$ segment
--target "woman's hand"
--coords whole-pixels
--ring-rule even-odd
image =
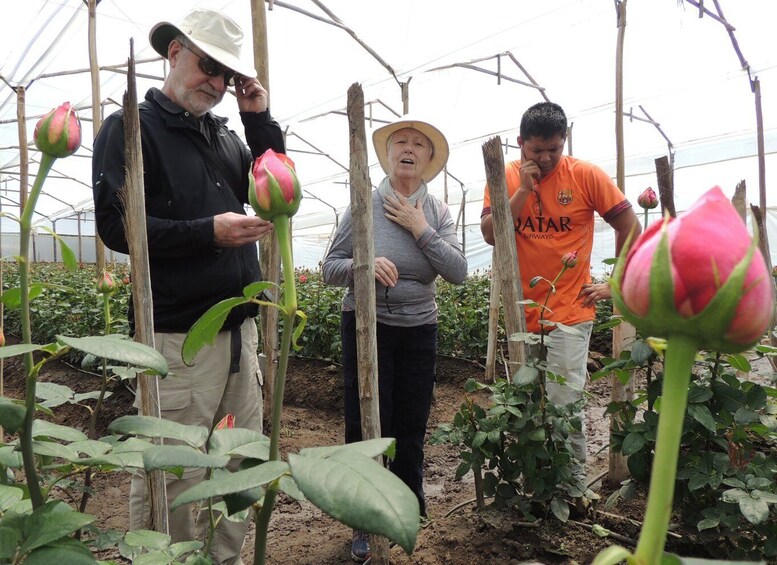
[[[399,277],[398,272],[395,266],[391,261],[384,257],[375,257],[375,276],[376,280],[385,286],[390,287],[394,287]]]
[[[417,200],[414,207],[404,196],[398,195],[396,197],[388,195],[385,199],[383,206],[386,211],[385,217],[401,226],[412,233],[416,240],[421,236],[428,226],[423,210],[421,199]]]

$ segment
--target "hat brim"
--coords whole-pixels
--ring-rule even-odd
[[[226,51],[206,42],[196,39],[189,34],[184,33],[175,25],[169,22],[160,22],[153,27],[149,34],[149,41],[154,50],[166,59],[168,56],[168,50],[170,42],[178,36],[183,35],[204,53],[224,66],[244,76],[252,78],[258,76],[255,69],[247,66],[241,61]]]
[[[440,130],[427,122],[420,120],[405,117],[396,122],[386,125],[375,130],[372,136],[374,149],[379,162],[384,172],[389,174],[388,159],[388,140],[393,133],[404,128],[412,128],[425,135],[433,145],[433,153],[429,163],[422,173],[421,177],[425,182],[429,182],[441,172],[447,161],[449,154],[449,148],[447,140]]]

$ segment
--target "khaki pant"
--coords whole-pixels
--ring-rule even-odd
[[[241,326],[242,347],[239,373],[230,374],[230,331],[219,332],[214,346],[205,346],[198,354],[192,367],[185,366],[181,359],[181,348],[185,334],[155,333],[155,347],[167,360],[172,374],[159,381],[161,412],[162,418],[184,424],[206,426],[209,430],[228,413],[235,415],[235,427],[262,430],[263,407],[261,389],[261,374],[257,358],[258,338],[256,322],[248,318]],[[240,556],[249,522],[232,522],[222,517],[216,530],[210,554],[217,565],[242,565]],[[169,517],[170,532],[173,543],[188,540],[206,540],[209,519],[206,511],[200,512],[191,504],[176,509]],[[134,530],[147,527],[150,512],[144,471],[133,474],[130,492],[130,528]],[[181,480],[171,474],[166,475],[168,505],[182,492],[203,480],[207,469],[186,468]],[[235,470],[241,461],[234,459],[229,464],[230,469]],[[177,443],[171,440],[165,440],[170,444]]]
[[[578,333],[570,333],[556,329],[544,338],[547,349],[547,356],[548,370],[566,378],[566,384],[548,383],[547,388],[548,399],[555,404],[564,405],[583,399],[584,389],[588,373],[587,368],[588,351],[593,322],[585,322],[570,326]],[[579,411],[582,424],[582,431],[570,433],[570,439],[575,456],[581,464],[585,464],[587,458],[586,439],[586,424],[584,411]]]

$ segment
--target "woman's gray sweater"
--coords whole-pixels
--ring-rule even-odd
[[[435,300],[435,280],[438,274],[449,283],[460,284],[467,276],[467,263],[458,240],[448,206],[429,193],[424,197],[423,210],[429,226],[417,241],[411,232],[385,217],[382,199],[378,191],[373,191],[373,217],[375,257],[385,257],[395,265],[400,278],[394,287],[387,287],[376,281],[376,316],[378,322],[393,326],[408,327],[437,322],[437,306]],[[344,214],[322,268],[324,283],[348,288],[343,300],[342,309],[349,312],[355,309],[353,266],[353,225],[350,206]]]

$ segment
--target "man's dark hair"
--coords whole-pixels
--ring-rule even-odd
[[[540,137],[544,139],[549,139],[559,134],[565,140],[567,133],[567,120],[563,108],[557,104],[550,102],[541,102],[532,106],[525,111],[521,120],[519,134],[524,140],[534,137]]]

